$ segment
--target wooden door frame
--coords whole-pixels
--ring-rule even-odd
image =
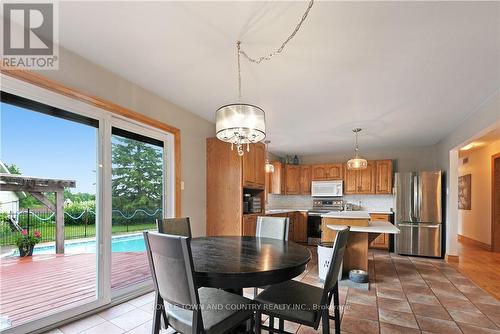
[[[496,204],[495,206],[497,196],[495,190],[495,160],[499,158],[500,158],[500,153],[498,153],[491,156],[491,212],[491,252],[495,252],[496,247],[495,246],[495,229],[496,225],[497,225],[495,221],[496,217]],[[497,242],[500,243],[500,241]]]

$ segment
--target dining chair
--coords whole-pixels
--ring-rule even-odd
[[[288,240],[289,228],[289,218],[285,217],[279,217],[257,216],[256,233],[256,237],[260,237],[277,239],[282,240]],[[254,298],[257,296],[259,287],[254,287]],[[260,287],[262,290],[268,287]]]
[[[155,300],[152,333],[159,334],[161,327],[161,316],[166,328],[172,327],[176,331],[182,333],[224,333],[231,330],[246,321],[250,321],[250,328],[253,328],[253,300],[215,288],[196,288],[194,276],[194,268],[190,244],[190,238],[153,232],[143,232],[151,272],[155,288]]]
[[[255,299],[260,305],[256,314],[256,333],[260,333],[261,328],[272,333],[289,333],[284,330],[284,321],[286,320],[317,329],[322,321],[322,334],[329,334],[329,319],[335,320],[335,334],[340,333],[340,319],[339,302],[338,283],[337,279],[343,258],[349,234],[349,227],[337,232],[331,263],[325,280],[323,288],[321,288],[293,280],[291,280],[271,286],[259,294]],[[261,324],[262,313],[269,315],[269,326],[265,326]],[[329,311],[329,307],[333,298],[334,305],[334,316],[330,316]],[[279,329],[274,329],[274,318],[279,318]],[[297,305],[302,306],[297,309]]]
[[[289,218],[285,217],[277,217],[257,216],[256,237],[260,237],[271,238],[282,240],[288,240],[289,228]]]
[[[183,236],[188,237],[192,237],[191,232],[190,221],[189,217],[184,217],[182,218],[178,218],[158,219],[156,220],[158,231],[159,233],[166,234]]]

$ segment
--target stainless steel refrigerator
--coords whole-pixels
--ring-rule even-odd
[[[442,220],[442,175],[441,171],[427,171],[425,172],[401,173],[395,173],[395,200],[396,202],[395,223],[401,232],[395,236],[395,252],[399,254],[435,257],[442,257],[442,237],[443,233]]]

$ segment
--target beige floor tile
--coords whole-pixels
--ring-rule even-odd
[[[500,334],[500,330],[496,329],[492,329],[479,327],[469,324],[465,324],[459,323],[458,325],[464,334]]]
[[[462,334],[456,323],[452,321],[450,321],[419,316],[416,316],[420,329],[434,333],[443,334]]]
[[[148,303],[154,303],[155,298],[154,293],[149,293],[142,296],[136,298],[129,301],[127,302],[134,306],[139,307],[144,305]]]
[[[64,334],[74,334],[79,333],[85,330],[100,324],[106,321],[106,320],[98,315],[94,315],[84,318],[63,326],[59,328]]]
[[[475,326],[493,329],[497,329],[497,326],[489,319],[484,314],[475,312],[470,312],[451,310],[449,312],[454,321],[457,322],[475,325]]]
[[[129,312],[123,314],[109,321],[117,326],[127,331],[132,329],[152,319],[151,314],[140,309],[136,309]]]
[[[341,331],[356,333],[371,334],[379,334],[379,323],[376,321],[345,316],[342,320],[341,325]]]
[[[389,310],[379,309],[379,318],[380,322],[383,322],[400,326],[418,329],[419,328],[413,314],[409,313],[402,312]]]
[[[418,334],[422,332],[419,329],[404,327],[386,323],[380,323],[380,333],[383,334]]]
[[[114,318],[130,311],[136,308],[136,307],[131,304],[126,302],[112,307],[103,311],[97,314],[106,320],[110,320]]]
[[[409,304],[406,300],[399,300],[379,297],[377,300],[379,309],[383,309],[397,311],[401,312],[412,313],[412,311]]]
[[[411,303],[411,307],[414,314],[417,315],[428,317],[445,320],[452,320],[452,319],[447,311],[440,305],[430,305],[414,303]]]
[[[104,322],[98,325],[83,331],[78,334],[120,334],[125,332],[124,330],[111,323],[107,321]]]

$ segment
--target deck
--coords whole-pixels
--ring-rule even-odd
[[[13,326],[33,320],[76,305],[95,300],[96,296],[96,254],[57,255],[35,255],[31,257],[22,258],[2,259],[0,267],[0,315],[8,316]],[[112,289],[119,289],[128,285],[144,281],[150,277],[148,261],[145,253],[131,252],[117,252],[112,254]]]

